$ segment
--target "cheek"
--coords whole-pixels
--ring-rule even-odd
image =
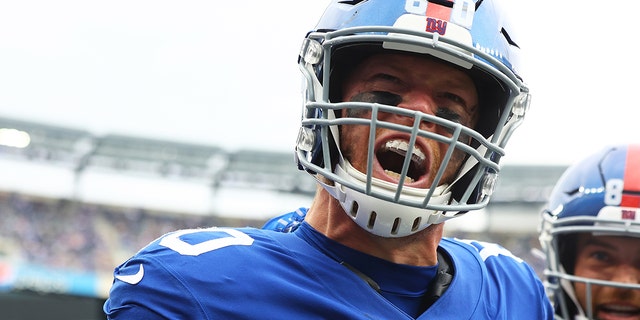
[[[581,262],[579,258],[575,266],[574,275],[576,276],[594,279],[598,279],[603,280],[603,273],[599,270],[594,270],[585,266]],[[574,290],[576,291],[576,295],[581,305],[585,306],[586,302],[587,288],[587,284],[580,282],[576,282],[574,285]],[[598,293],[603,287],[591,285],[591,291],[592,299],[597,299]]]
[[[342,101],[352,101],[352,98],[356,95],[364,90],[364,89],[358,82],[353,79],[353,77],[349,77],[343,81],[343,85],[341,89],[342,90],[341,95],[341,97],[340,97]]]
[[[591,267],[584,261],[587,259],[578,255],[575,265],[574,271],[574,275],[587,278],[604,279],[604,270],[600,268],[596,268],[592,266]]]
[[[446,183],[450,183],[454,181],[465,158],[466,153],[459,151],[454,151],[454,152],[446,165],[447,166],[444,175],[441,179],[440,184]],[[432,146],[429,148],[433,151],[431,153],[433,161],[431,163],[431,168],[428,169],[431,173],[433,178],[435,174],[440,168],[443,164],[443,160],[444,156],[447,152],[449,145],[437,142],[433,140],[429,140],[428,144]]]
[[[367,151],[369,130],[369,126],[355,125],[344,125],[340,127],[340,148],[343,155],[355,168],[361,171],[366,167]]]
[[[586,286],[585,284],[580,282],[576,282],[575,284],[574,282],[574,290],[577,298],[580,304],[584,307],[586,303]]]
[[[456,149],[453,153],[447,165],[447,172],[457,172],[465,159],[466,153],[460,150]],[[443,160],[444,155],[448,152],[449,145],[441,143],[438,143],[439,157],[439,163]]]

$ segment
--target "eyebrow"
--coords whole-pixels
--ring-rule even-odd
[[[599,246],[604,247],[610,249],[617,249],[617,246],[616,246],[600,240],[596,237],[595,236],[591,236],[583,242],[584,246],[591,245]]]
[[[399,84],[404,85],[404,82],[399,78],[386,72],[379,72],[374,74],[365,81],[371,82],[380,81],[384,81],[391,82],[395,84]]]

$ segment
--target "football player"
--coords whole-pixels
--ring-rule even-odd
[[[547,265],[545,272],[549,296],[555,304],[557,319],[640,319],[640,145],[619,145],[608,147],[570,166],[558,181],[542,214],[540,241],[546,255]]]
[[[553,312],[541,282],[529,265],[496,244],[442,238],[444,221],[486,206],[495,185],[505,145],[523,119],[529,104],[529,91],[520,75],[519,38],[497,0],[428,1],[424,0],[332,0],[315,28],[305,36],[298,59],[305,89],[300,129],[295,151],[298,167],[316,177],[319,186],[311,207],[297,210],[297,223],[283,231],[247,228],[215,228],[177,231],[163,236],[117,268],[113,285],[104,309],[110,319],[539,319],[551,319]]]

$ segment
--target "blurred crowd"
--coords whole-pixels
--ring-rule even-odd
[[[179,229],[218,226],[248,226],[259,227],[265,222],[260,220],[240,219],[218,216],[204,216],[171,212],[158,212],[135,208],[116,207],[94,204],[83,203],[62,199],[54,199],[30,196],[22,194],[0,192],[0,254],[0,258],[55,268],[110,275],[114,267],[120,264],[148,243],[167,232]],[[499,243],[531,264],[539,275],[545,262],[534,251],[539,247],[536,234],[516,234],[458,233],[454,232],[447,235],[452,237],[477,239]]]
[[[113,268],[124,261],[139,249],[163,234],[178,229],[217,226],[261,226],[264,221],[225,218],[216,216],[205,216],[163,212],[154,212],[142,209],[117,207],[83,203],[62,199],[53,199],[29,196],[22,194],[0,192],[0,257],[16,262],[27,263],[55,268],[95,273],[111,273]]]

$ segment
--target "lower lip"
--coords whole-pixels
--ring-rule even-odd
[[[614,313],[599,311],[596,318],[602,320],[640,320],[640,315],[623,315],[619,313]]]

